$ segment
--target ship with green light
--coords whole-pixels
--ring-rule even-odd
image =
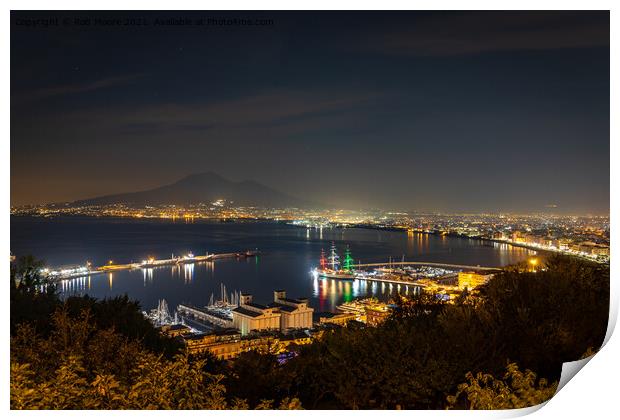
[[[319,261],[319,267],[314,269],[313,273],[322,278],[329,278],[343,280],[355,280],[354,262],[352,257],[348,245],[345,252],[344,260],[341,262],[334,243],[332,243],[329,256],[327,258],[323,249],[321,252],[321,257]]]

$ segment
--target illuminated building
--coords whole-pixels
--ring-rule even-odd
[[[234,353],[235,355],[238,347],[235,343],[237,343],[241,340],[241,336],[237,330],[233,329],[227,329],[223,330],[219,330],[211,333],[188,335],[183,337],[185,343],[188,349],[192,353],[198,353],[217,348],[219,349],[226,348],[226,352],[219,351],[218,353],[223,356],[227,356],[221,358],[230,358]]]
[[[346,326],[349,321],[357,320],[357,315],[354,313],[341,313],[337,314],[331,313],[323,313],[319,318],[319,322],[321,325],[330,324]]]
[[[376,304],[378,305],[366,306],[365,310],[366,314],[366,321],[367,325],[372,326],[377,326],[384,322],[390,315],[391,311],[387,305],[381,304]]]
[[[524,237],[523,237],[519,231],[516,231],[512,233],[511,238],[513,242],[518,243],[524,243],[525,241]]]
[[[190,333],[191,329],[189,327],[182,324],[173,324],[171,325],[164,325],[160,327],[161,332],[170,337],[175,337],[184,335]]]
[[[591,253],[591,254],[596,255],[600,255],[609,256],[610,254],[610,250],[609,246],[599,245],[597,245],[592,248]]]
[[[306,298],[294,299],[287,298],[284,290],[274,291],[274,302],[268,306],[280,309],[281,317],[280,330],[285,331],[289,329],[307,329],[312,328],[312,321],[313,309],[308,306],[308,301]]]
[[[226,360],[238,357],[241,353],[252,350],[267,352],[277,343],[277,339],[271,336],[259,336],[246,338],[242,338],[238,330],[234,329],[225,329],[216,331],[206,334],[199,334],[182,337],[190,353],[201,353],[206,351],[210,352],[219,359]]]
[[[472,271],[465,272],[459,272],[458,277],[458,287],[461,289],[473,289],[479,286],[488,282],[493,276],[493,274],[484,273]]]
[[[274,302],[266,306],[260,305],[252,302],[252,296],[243,294],[241,296],[239,307],[233,309],[233,326],[241,332],[241,335],[246,335],[253,331],[262,331],[271,330],[284,331],[292,329],[312,328],[312,319],[313,309],[308,306],[308,300],[304,298],[296,299],[290,299],[286,297],[286,292],[282,290],[274,291]]]
[[[238,357],[241,353],[249,351],[257,351],[263,353],[267,353],[278,354],[286,351],[288,346],[293,345],[306,345],[311,343],[313,338],[310,334],[299,330],[290,332],[285,334],[271,332],[261,333],[254,333],[248,336],[242,337],[239,331],[235,329],[222,329],[210,333],[187,335],[182,337],[190,353],[202,353],[208,351],[221,360],[229,360]]]
[[[270,308],[252,302],[252,295],[242,294],[240,297],[240,304],[238,308],[233,309],[233,326],[241,332],[241,335],[246,335],[253,331],[280,330],[280,319],[281,315],[278,308]]]

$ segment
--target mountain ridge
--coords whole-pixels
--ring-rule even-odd
[[[237,182],[228,180],[216,173],[209,171],[205,172],[190,174],[170,184],[141,191],[104,195],[75,201],[70,204],[77,206],[118,204],[141,205],[157,205],[168,204],[183,205],[205,203],[210,203],[219,199],[224,199],[238,206],[273,207],[317,207],[318,205],[287,194],[252,180],[245,180]]]

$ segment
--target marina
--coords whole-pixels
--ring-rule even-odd
[[[362,282],[373,291],[373,283],[381,283],[381,291],[385,294],[385,285],[388,285],[389,300],[393,299],[393,292],[405,296],[418,293],[422,290],[426,290],[448,301],[457,296],[466,288],[474,287],[488,281],[498,269],[487,267],[458,266],[453,264],[410,262],[401,261],[396,264],[390,256],[389,262],[382,264],[353,264],[350,248],[346,246],[344,261],[340,264],[336,246],[333,242],[328,258],[322,249],[318,267],[311,270],[316,284],[320,278],[322,283],[328,281],[353,286],[359,288]],[[215,301],[213,292],[206,306],[200,306],[185,302],[179,303],[172,317],[169,313],[165,300],[158,301],[158,307],[146,316],[157,326],[180,323],[201,332],[235,328],[233,313],[243,306],[244,296],[239,290],[228,291],[224,284],[220,282],[219,299]],[[337,313],[356,314],[358,321],[363,311],[381,306],[376,297],[360,295],[356,300],[346,300],[335,307]]]
[[[501,268],[450,264],[434,262],[406,261],[403,254],[401,262],[394,262],[391,257],[387,263],[354,264],[348,244],[342,264],[335,245],[333,242],[328,257],[322,249],[319,261],[319,266],[312,270],[312,274],[318,278],[354,281],[359,280],[389,283],[423,288],[440,284],[447,285],[454,282],[459,272],[466,270],[482,271],[491,273],[501,271]]]
[[[457,271],[476,267],[500,267],[530,257],[530,251],[504,245],[495,245],[459,238],[353,228],[342,229],[338,228],[311,231],[309,237],[305,229],[276,222],[170,224],[150,220],[68,219],[56,220],[19,218],[17,222],[21,232],[29,232],[13,239],[13,254],[34,253],[47,262],[47,267],[76,268],[58,277],[58,289],[63,297],[87,294],[98,299],[126,294],[140,303],[144,310],[156,308],[160,299],[165,298],[172,312],[180,304],[189,304],[201,308],[208,306],[212,293],[216,302],[221,296],[220,283],[229,287],[228,298],[230,302],[230,290],[236,290],[253,294],[258,301],[268,301],[273,290],[286,289],[294,296],[307,296],[317,311],[335,311],[337,305],[353,299],[374,296],[382,300],[389,299],[391,283],[396,291],[399,281],[412,292],[417,288],[404,282],[420,282],[432,273],[424,267],[431,266]],[[344,279],[321,277],[312,274],[314,268],[318,268],[322,248],[328,253],[333,242],[343,263],[348,244],[357,279]],[[206,255],[206,251],[224,257],[198,261],[187,258],[179,263],[157,264],[151,267],[139,267],[151,255],[157,260],[171,260],[171,250],[177,259],[191,253]],[[397,270],[411,267],[421,270],[418,277],[400,278]],[[236,253],[259,249],[258,257],[237,258]],[[92,267],[77,268],[75,261],[93,261]],[[109,271],[97,273],[97,269],[103,266]],[[460,264],[457,268],[439,264]],[[64,238],[60,245],[57,238]]]
[[[220,297],[216,302],[212,293],[211,297],[207,306],[202,307],[186,303],[182,303],[177,306],[172,314],[165,299],[159,300],[157,307],[148,312],[144,311],[144,316],[152,322],[155,327],[160,327],[168,325],[185,325],[194,332],[205,332],[220,329],[233,328],[233,318],[232,311],[239,306],[241,292],[237,291],[227,292],[227,288],[224,284],[220,284]]]

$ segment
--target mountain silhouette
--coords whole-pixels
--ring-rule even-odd
[[[279,208],[288,207],[317,207],[317,205],[291,196],[256,182],[247,180],[239,182],[230,181],[212,172],[201,173],[189,175],[171,184],[144,191],[108,195],[75,201],[71,204],[79,206],[117,204],[140,205],[155,205],[170,204],[183,205],[205,203],[210,203],[219,199],[231,200],[235,206],[275,207]]]

